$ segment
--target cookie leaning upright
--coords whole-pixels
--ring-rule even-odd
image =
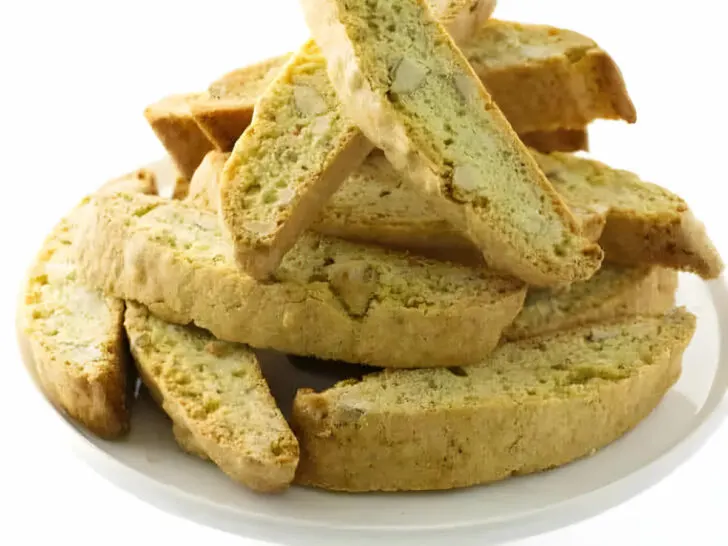
[[[216,340],[211,334],[196,328],[169,324],[151,315],[145,307],[129,302],[124,320],[132,352],[143,381],[175,423],[177,436],[187,433],[185,445],[194,446],[211,459],[230,477],[257,491],[277,491],[287,488],[293,479],[299,456],[298,443],[277,406],[263,377],[256,355],[247,346]]]
[[[589,278],[599,266],[602,255],[599,248],[582,237],[576,221],[519,140],[445,29],[438,24],[422,0],[395,0],[391,2],[351,2],[344,0],[301,0],[309,26],[327,61],[329,76],[347,113],[374,144],[383,150],[394,167],[410,176],[412,185],[428,195],[441,214],[476,243],[491,266],[510,273],[534,285],[550,285]]]
[[[220,183],[220,214],[234,246],[236,259],[242,269],[257,279],[265,279],[277,268],[284,255],[293,245],[298,237],[316,217],[319,210],[352,169],[362,162],[372,149],[372,145],[345,115],[327,77],[326,62],[313,41],[308,41],[289,62],[260,98],[251,124],[239,139],[223,171]]]
[[[115,438],[125,433],[130,423],[126,402],[126,375],[124,357],[123,316],[124,301],[111,297],[106,297],[82,284],[74,255],[76,242],[84,216],[88,211],[91,199],[87,198],[62,219],[47,238],[35,262],[29,272],[24,301],[24,327],[33,357],[37,376],[42,389],[51,402],[70,417],[96,434],[105,438]],[[127,176],[111,181],[98,190],[97,194],[108,194],[120,191],[156,193],[155,175],[145,170],[140,170]]]

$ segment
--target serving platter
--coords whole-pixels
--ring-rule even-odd
[[[728,384],[728,357],[720,342],[728,331],[728,290],[723,279],[707,283],[691,275],[681,274],[678,301],[698,316],[698,329],[684,357],[682,377],[655,411],[634,430],[593,456],[548,472],[509,479],[500,483],[447,492],[368,494],[340,494],[296,487],[281,495],[257,495],[232,482],[213,465],[181,452],[173,439],[170,422],[142,390],[134,401],[131,433],[124,441],[107,442],[84,432],[58,412],[59,424],[65,427],[76,452],[102,476],[152,505],[199,523],[248,537],[290,545],[369,544],[380,539],[388,544],[440,544],[445,540],[457,540],[459,544],[492,544],[552,530],[595,515],[626,500],[659,481],[694,454],[728,414],[728,404],[724,397]],[[341,370],[268,352],[264,356],[264,372],[284,412],[288,411],[295,389],[302,385],[322,389],[355,370]],[[20,348],[27,370],[34,376],[32,359],[21,333]]]

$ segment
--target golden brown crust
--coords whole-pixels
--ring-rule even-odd
[[[260,283],[242,274],[228,256],[229,248],[220,233],[216,216],[175,201],[124,195],[96,199],[78,249],[82,275],[89,284],[109,294],[145,304],[158,316],[178,324],[194,323],[211,331],[217,338],[295,354],[389,367],[462,365],[477,362],[496,345],[501,332],[520,310],[525,293],[522,283],[482,270],[417,258],[381,249],[305,234],[283,262],[274,282]]]
[[[92,432],[104,438],[116,438],[128,431],[129,419],[126,401],[126,343],[123,331],[124,303],[120,300],[105,297],[81,284],[74,256],[74,247],[80,225],[89,205],[87,198],[56,226],[45,242],[28,274],[24,303],[24,325],[39,381],[47,397],[53,404]],[[156,193],[156,177],[150,170],[142,169],[106,183],[98,191],[98,195],[111,194],[117,191]]]
[[[196,456],[204,460],[209,460],[209,458],[200,445],[195,440],[191,432],[183,426],[173,422],[172,429],[175,440],[179,447],[188,454]]]
[[[297,441],[276,404],[263,377],[255,354],[243,345],[218,341],[207,332],[189,327],[171,325],[153,316],[143,306],[128,302],[124,323],[140,375],[154,397],[173,421],[175,434],[191,450],[201,456],[206,456],[233,479],[257,491],[274,492],[286,489],[292,481],[298,461],[299,450]]]
[[[125,356],[126,349],[122,326],[124,307],[122,302],[113,298],[105,298],[108,312],[117,326],[115,330],[108,333],[108,338],[97,346],[101,354],[97,363],[98,371],[92,374],[87,374],[70,369],[58,346],[41,332],[34,331],[32,324],[26,329],[37,376],[46,397],[59,409],[93,433],[105,439],[114,439],[123,436],[129,429],[129,418],[126,400],[126,386],[125,373],[121,364]]]
[[[541,167],[559,192],[573,209],[600,209],[606,223],[599,239],[607,261],[628,265],[652,264],[695,273],[706,279],[713,279],[720,275],[724,267],[721,257],[706,232],[704,226],[693,214],[684,200],[660,186],[643,181],[636,175],[627,171],[610,168],[600,162],[558,152],[547,155],[534,153]]]
[[[599,266],[603,256],[600,248],[583,238],[578,224],[501,113],[458,48],[420,0],[400,0],[399,7],[407,7],[408,21],[401,20],[403,13],[383,4],[344,4],[343,0],[302,0],[307,23],[328,62],[329,77],[346,112],[368,138],[384,152],[394,167],[412,180],[412,188],[427,196],[442,216],[477,245],[489,265],[539,287],[588,279]],[[401,41],[397,26],[406,27],[414,45],[406,51],[394,50]],[[393,31],[377,35],[360,31],[370,22]],[[399,59],[396,76],[403,75],[401,83],[390,74],[392,59]],[[436,111],[432,105],[446,101],[449,107]]]
[[[686,207],[678,215],[646,216],[635,215],[632,211],[614,209],[610,211],[605,229],[599,241],[610,261],[623,264],[644,263],[652,263],[695,273],[706,279],[714,279],[720,276],[725,266],[721,257],[706,233],[704,225]]]
[[[260,62],[250,66],[235,70],[223,76],[211,84],[206,92],[199,95],[190,104],[192,114],[200,128],[218,151],[227,152],[231,151],[239,137],[252,121],[255,105],[260,95],[290,58],[290,53]]]
[[[519,136],[525,145],[538,151],[544,153],[549,153],[555,151],[567,152],[584,151],[588,151],[589,147],[588,134],[586,129],[560,129],[553,131],[537,131],[519,134]]]
[[[147,107],[144,113],[149,124],[173,160],[179,171],[185,178],[190,179],[193,175],[195,170],[204,157],[206,153],[212,149],[212,145],[196,122],[190,110],[189,104],[200,94],[188,94],[186,95],[174,95],[166,97],[158,102]]]
[[[343,113],[326,73],[326,63],[314,41],[308,41],[290,60],[264,92],[256,106],[256,113],[252,123],[240,138],[226,163],[220,179],[220,217],[234,247],[236,260],[244,272],[260,280],[268,280],[303,231],[309,227],[322,207],[351,171],[357,167],[371,151],[373,146]]]
[[[674,306],[678,280],[678,272],[658,267],[625,267],[605,265],[592,279],[563,288],[551,290],[532,289],[527,296],[523,310],[503,335],[504,340],[513,341],[613,319],[638,315],[648,316],[664,314]]]
[[[521,66],[492,66],[486,61],[480,62],[470,57],[473,67],[516,132],[523,133],[564,129],[581,130],[595,119],[621,119],[633,124],[636,120],[636,111],[627,91],[621,72],[612,58],[595,44],[581,48],[577,47],[564,54]],[[534,103],[539,105],[538,109],[533,108]],[[547,100],[537,100],[540,96]]]
[[[491,20],[462,49],[506,117],[526,144],[544,152],[587,150],[588,142],[582,128],[595,119],[620,119],[633,123],[636,119],[635,109],[627,92],[623,78],[613,59],[590,39],[572,32],[557,28]],[[200,127],[220,151],[231,151],[236,141],[251,121],[259,90],[288,59],[286,55],[234,71],[215,82],[207,93],[192,101],[191,108]],[[518,44],[518,34],[523,34],[523,45],[500,51],[503,41]],[[565,41],[573,42],[569,47],[552,45],[550,40],[563,35]],[[531,53],[534,44],[543,50]]]
[[[301,444],[301,459],[295,480],[298,484],[349,492],[449,489],[496,481],[510,476],[541,471],[571,462],[611,443],[644,419],[652,411],[680,375],[682,355],[695,330],[695,317],[679,309],[663,318],[629,319],[503,345],[484,365],[459,369],[451,373],[446,370],[390,370],[355,381],[346,381],[320,394],[307,389],[298,390],[293,409],[293,426]]]

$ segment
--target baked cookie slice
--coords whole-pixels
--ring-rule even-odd
[[[482,27],[492,14],[496,6],[496,0],[426,0],[433,13],[457,44],[465,44],[474,38],[478,30]]]
[[[212,149],[212,144],[197,124],[190,109],[190,103],[197,98],[200,94],[179,94],[166,97],[146,108],[144,114],[154,132],[173,160],[180,174],[186,179],[190,179],[207,152]]]
[[[372,145],[343,113],[327,75],[325,61],[314,42],[309,40],[291,60],[264,93],[256,107],[254,120],[237,142],[221,178],[220,212],[234,246],[237,261],[244,271],[258,279],[266,279],[275,271],[283,257],[314,218],[316,214],[345,178],[372,151]]]
[[[105,438],[115,438],[125,434],[129,425],[126,391],[125,343],[123,333],[124,301],[104,296],[82,284],[74,255],[74,245],[89,204],[88,197],[59,223],[47,238],[35,262],[30,269],[26,286],[23,311],[23,323],[32,354],[39,383],[49,400],[72,419],[94,433]],[[141,170],[109,182],[100,189],[98,193],[112,193],[117,191],[156,193],[155,177],[150,171]]]
[[[136,301],[148,306],[153,313],[171,322],[185,325],[193,323],[212,332],[217,338],[304,356],[387,367],[446,366],[480,362],[496,346],[502,332],[520,311],[525,295],[524,283],[486,270],[420,258],[401,253],[306,233],[287,256],[271,281],[263,283],[241,273],[232,258],[230,246],[222,234],[216,214],[180,202],[129,194],[95,198],[77,249],[81,272],[86,283],[112,296]]]
[[[286,489],[293,479],[299,456],[298,443],[276,404],[262,375],[257,358],[252,350],[243,345],[219,341],[207,332],[191,327],[172,325],[152,316],[144,306],[129,302],[126,307],[125,324],[132,352],[143,381],[175,424],[176,435],[191,449],[203,453],[233,479],[257,491],[272,492]]]
[[[572,31],[548,26],[491,20],[480,26],[470,40],[464,40],[458,44],[496,103],[524,142],[542,152],[583,150],[588,144],[584,128],[595,119],[622,119],[631,123],[636,120],[636,113],[620,71],[612,58],[591,39]],[[190,108],[198,125],[219,151],[230,151],[251,120],[257,100],[290,58],[290,53],[230,72],[212,83],[206,92],[189,97]],[[468,5],[458,0],[448,0],[445,5]],[[482,9],[488,2],[481,2]],[[477,17],[472,26],[477,26]]]
[[[287,54],[268,59],[255,64],[232,71],[210,84],[206,92],[198,95],[190,101],[191,112],[200,129],[213,144],[218,151],[227,152],[232,150],[236,142],[247,126],[251,123],[256,103],[293,55]]]
[[[637,315],[662,315],[674,306],[679,275],[676,271],[654,266],[631,267],[606,264],[589,280],[554,289],[530,289],[522,311],[504,333],[504,340],[518,340],[612,319]]]
[[[464,55],[518,135],[530,133],[566,130],[580,131],[595,119],[623,120],[629,123],[636,122],[636,110],[628,93],[624,79],[615,61],[591,38],[570,30],[544,25],[535,25],[504,21],[492,20],[482,26],[472,40],[460,47]]]
[[[307,389],[299,390],[293,405],[293,426],[302,448],[296,480],[300,484],[341,491],[437,490],[469,486],[549,469],[588,455],[619,438],[646,417],[680,376],[682,356],[695,331],[695,316],[679,308],[661,317],[638,317],[603,323],[502,345],[494,354],[477,366],[434,370],[391,370],[343,382],[319,394]]]
[[[511,128],[463,56],[421,0],[399,0],[395,2],[348,2],[344,0],[301,0],[309,26],[327,61],[328,74],[347,114],[376,146],[382,149],[394,167],[411,180],[411,186],[427,196],[444,219],[468,236],[480,248],[488,265],[511,274],[533,285],[544,286],[587,279],[600,267],[602,251],[583,237],[576,221]]]
[[[217,151],[211,151],[205,157],[195,172],[191,180],[185,199],[196,206],[210,211],[217,212],[219,204],[220,178],[226,162],[230,154]]]
[[[286,253],[350,172],[358,166],[374,147],[344,113],[327,75],[326,62],[314,41],[309,41],[286,65],[266,89],[256,106],[254,120],[237,142],[221,179],[221,215],[234,246],[238,264],[253,277],[264,280],[273,273]],[[459,0],[444,2],[436,14],[443,16],[459,40],[472,31],[466,21],[483,21],[485,3]]]
[[[693,214],[684,200],[660,186],[643,181],[636,175],[627,171],[610,168],[602,163],[568,154],[555,153],[548,155],[533,153],[540,166],[572,209],[601,209],[605,217],[605,226],[599,240],[607,260],[627,265],[640,264],[654,264],[695,273],[706,279],[718,278],[725,266],[717,250],[706,233],[704,226]]]

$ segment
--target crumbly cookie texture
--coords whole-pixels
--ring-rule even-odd
[[[217,213],[219,205],[220,179],[226,162],[230,154],[217,151],[211,151],[205,157],[191,179],[185,199],[196,206]]]
[[[584,236],[602,245],[607,262],[628,265],[655,265],[695,272],[706,278],[718,277],[723,268],[722,260],[700,224],[680,197],[659,186],[642,181],[638,176],[627,171],[611,168],[603,163],[566,154],[545,155],[533,151],[537,161],[579,222]],[[350,240],[380,244],[388,247],[405,249],[436,258],[478,264],[482,259],[476,247],[457,230],[439,216],[432,204],[413,191],[380,152],[375,151],[357,170],[348,177],[324,208],[311,228],[321,233]],[[215,211],[218,190],[217,179],[223,157],[216,160],[217,169],[205,170],[198,180],[200,187],[206,186],[205,196],[195,199],[197,205]]]
[[[222,173],[220,184],[220,210],[222,219],[234,246],[236,259],[244,271],[258,279],[267,279],[276,269],[286,253],[315,218],[320,209],[345,178],[372,151],[372,145],[344,114],[326,73],[326,63],[314,42],[309,40],[291,60],[266,90],[257,105],[253,121],[238,141]]]
[[[674,306],[679,275],[676,271],[654,266],[629,267],[607,264],[589,280],[556,289],[533,289],[529,290],[523,310],[504,333],[504,340],[517,340],[616,318],[638,315],[662,315]]]
[[[481,28],[472,41],[462,47],[463,53],[515,130],[520,134],[538,131],[581,130],[596,118],[622,120],[632,123],[636,122],[636,111],[625,86],[624,78],[614,60],[591,39],[575,32],[544,25],[529,25],[512,22],[492,20]]]
[[[491,16],[496,6],[496,0],[426,0],[433,14],[445,28],[457,44],[465,44],[471,41],[479,30]]]
[[[460,51],[421,0],[399,0],[391,3],[349,2],[342,0],[302,0],[307,22],[327,61],[328,74],[346,113],[375,145],[383,150],[394,167],[410,178],[412,187],[429,198],[443,218],[467,235],[483,253],[487,264],[534,285],[543,286],[588,279],[599,267],[603,255],[599,247],[583,238],[579,226],[503,116]]]
[[[292,58],[289,53],[229,72],[211,84],[205,93],[201,93],[190,102],[191,113],[200,128],[217,150],[225,152],[231,151],[235,143],[253,118],[255,105],[266,89],[278,75],[281,69]]]
[[[294,402],[293,425],[302,447],[296,480],[300,484],[341,491],[379,491],[446,489],[496,481],[514,475],[531,473],[559,466],[588,455],[631,430],[652,411],[680,375],[682,355],[695,330],[695,317],[681,308],[664,316],[629,318],[503,345],[479,366],[431,370],[391,370],[343,382],[321,393],[300,389]]]
[[[140,302],[161,318],[180,324],[194,323],[212,332],[218,338],[294,354],[388,367],[467,365],[481,361],[496,345],[504,328],[511,323],[520,310],[526,293],[522,283],[486,270],[460,266],[307,233],[287,255],[272,282],[262,283],[241,273],[232,259],[231,250],[220,231],[216,215],[179,202],[134,195],[119,195],[95,199],[77,250],[84,281],[110,295]]]
[[[221,216],[234,246],[236,258],[242,269],[257,279],[267,279],[276,269],[287,252],[350,172],[356,168],[374,147],[345,114],[328,77],[325,60],[315,42],[311,40],[292,58],[264,91],[256,105],[254,118],[235,146],[221,178]],[[457,40],[468,39],[492,11],[490,5],[482,0],[451,0],[437,6],[436,16],[441,16]]]
[[[592,40],[575,32],[548,26],[491,20],[476,29],[470,40],[462,40],[459,45],[498,106],[525,143],[543,152],[585,150],[588,144],[584,128],[595,119],[621,119],[631,122],[636,120],[635,109],[628,94],[621,74],[612,58]],[[233,71],[211,84],[207,92],[190,97],[190,108],[197,124],[219,151],[231,151],[235,143],[251,121],[257,100],[290,58],[288,54]],[[443,0],[445,4],[464,5],[460,0]],[[481,2],[480,7],[484,8],[487,2]]]
[[[190,103],[200,96],[197,94],[179,94],[166,97],[146,108],[144,114],[152,129],[171,157],[180,173],[186,179],[190,179],[207,152],[212,149],[212,144],[202,131],[196,122],[190,108]]]
[[[128,430],[129,420],[126,399],[125,351],[122,325],[124,308],[123,301],[105,296],[82,285],[74,254],[74,245],[89,204],[88,197],[59,223],[47,238],[35,262],[30,269],[26,286],[23,311],[24,328],[32,353],[39,382],[50,401],[74,420],[96,434],[105,438],[117,438]],[[155,174],[143,169],[107,183],[98,193],[111,193],[118,191],[156,193]]]
[[[271,492],[286,489],[293,479],[299,456],[298,443],[276,404],[262,375],[258,361],[253,351],[244,345],[219,341],[207,332],[193,327],[169,324],[151,315],[145,307],[129,302],[127,306],[124,323],[134,358],[143,381],[174,422],[177,437],[181,436],[186,446],[207,456],[230,477],[257,491]]]
[[[703,224],[694,217],[684,200],[660,186],[642,181],[638,176],[627,171],[612,169],[599,162],[568,154],[554,153],[549,155],[535,154],[540,166],[572,209],[592,209],[601,207],[605,216],[605,225],[599,241],[607,257],[611,261],[628,265],[653,264],[695,273],[706,279],[717,278],[725,268],[721,257],[705,231]]]

